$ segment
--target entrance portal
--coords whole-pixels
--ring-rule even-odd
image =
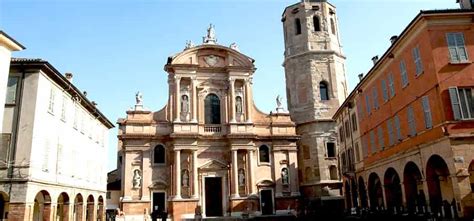
[[[261,193],[261,205],[262,215],[268,215],[273,214],[273,195],[272,190],[268,189],[269,190],[261,190],[260,195]]]
[[[222,189],[222,178],[220,177],[206,177],[205,180],[205,213],[207,217],[218,216],[223,216],[223,210]]]
[[[160,212],[166,212],[165,209],[165,193],[163,192],[153,192],[152,199],[153,200],[152,211],[153,212],[160,214],[162,213]]]

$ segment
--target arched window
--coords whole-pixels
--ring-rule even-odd
[[[336,30],[335,26],[334,19],[331,18],[330,20],[331,26],[331,30],[332,34],[336,35],[334,34],[336,34]]]
[[[329,96],[328,87],[327,83],[323,82],[320,82],[319,88],[320,90],[320,96],[321,100],[329,100]]]
[[[295,21],[295,34],[297,35],[301,34],[301,23],[299,18],[296,18]]]
[[[333,165],[329,167],[330,177],[331,180],[336,180],[338,179],[337,170],[336,166]]]
[[[165,148],[161,145],[157,145],[154,149],[153,162],[156,164],[164,164],[165,162]]]
[[[269,148],[265,145],[263,145],[259,147],[259,161],[265,163],[269,163],[270,161]]]
[[[313,19],[314,31],[321,31],[320,27],[320,23],[319,18],[318,16],[313,16]]]
[[[209,94],[205,99],[205,123],[208,124],[219,124],[221,123],[220,116],[220,101],[217,95],[213,94]]]

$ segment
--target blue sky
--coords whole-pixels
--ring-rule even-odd
[[[275,107],[275,98],[278,94],[285,97],[284,71],[282,67],[284,46],[281,19],[283,8],[299,0],[141,0],[128,1],[121,0],[0,0],[0,28],[28,48],[24,51],[15,53],[15,57],[33,57],[46,59],[60,71],[74,73],[74,82],[80,89],[88,92],[88,97],[98,103],[101,110],[112,122],[125,115],[125,111],[134,105],[134,95],[136,91],[142,91],[145,106],[154,111],[161,109],[167,101],[168,91],[166,79],[167,74],[163,69],[167,57],[183,50],[186,41],[191,40],[197,44],[201,43],[209,23],[214,23],[219,44],[228,45],[236,41],[241,52],[255,59],[257,70],[254,76],[254,100],[259,109],[268,112]],[[349,88],[352,89],[358,82],[357,75],[368,71],[372,64],[370,59],[375,55],[382,55],[390,44],[389,39],[391,35],[398,35],[420,10],[435,9],[458,8],[454,0],[334,0],[329,1],[336,6],[343,49],[347,59],[346,66]],[[113,170],[116,164],[117,128],[110,131],[108,168]]]

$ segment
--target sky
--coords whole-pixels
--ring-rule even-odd
[[[69,72],[74,73],[74,84],[83,91],[87,91],[89,99],[97,102],[100,110],[113,122],[125,116],[125,112],[134,105],[136,92],[140,91],[143,95],[144,106],[153,111],[158,111],[166,104],[168,95],[167,74],[163,69],[168,57],[183,50],[187,40],[191,40],[196,44],[201,44],[210,23],[214,24],[218,43],[227,46],[235,42],[239,47],[241,52],[255,59],[256,70],[253,81],[254,101],[259,109],[269,112],[276,107],[275,98],[278,94],[285,97],[285,79],[282,65],[284,52],[283,31],[281,16],[285,7],[300,0],[99,0],[0,0],[0,28],[27,48],[23,51],[14,53],[13,57],[41,58],[48,61],[62,73]],[[331,3],[337,7],[338,25],[346,59],[346,74],[350,91],[358,83],[358,73],[366,73],[372,65],[371,58],[376,55],[382,55],[390,44],[389,38],[394,35],[398,35],[421,10],[455,8],[459,7],[455,0],[332,0]],[[112,170],[116,168],[117,128],[110,130],[108,168]]]

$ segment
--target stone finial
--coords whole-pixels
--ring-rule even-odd
[[[215,44],[217,43],[217,39],[215,33],[215,26],[211,23],[208,29],[207,30],[207,36],[203,37],[203,43],[208,44]]]

